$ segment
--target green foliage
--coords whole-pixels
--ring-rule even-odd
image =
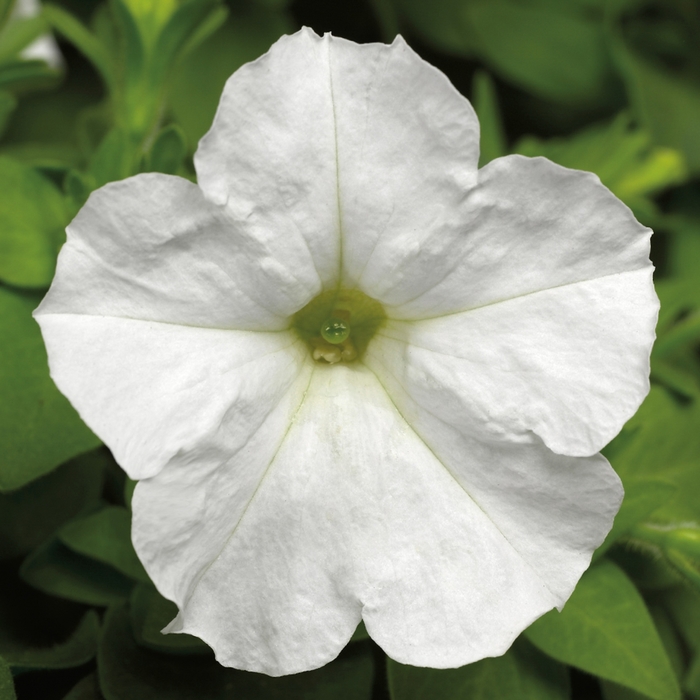
[[[486,659],[458,669],[439,670],[406,666],[388,659],[388,675],[391,700],[431,700],[435,698],[467,698],[475,700],[501,700],[505,698],[517,698],[521,700],[566,700],[570,694],[567,668],[541,653],[524,639],[519,639],[512,648],[501,657]]]
[[[187,151],[186,138],[184,132],[177,125],[170,125],[160,131],[147,155],[146,164],[146,169],[150,171],[161,172],[168,174],[176,174],[182,167]]]
[[[174,117],[185,133],[188,146],[193,152],[198,141],[210,127],[225,83],[232,73],[244,63],[258,57],[282,34],[294,31],[285,15],[261,6],[241,3],[234,8],[224,24],[204,42],[183,59],[172,79],[171,102]]]
[[[30,314],[39,302],[38,295],[17,293],[0,286],[0,326],[3,330],[3,341],[0,346],[0,416],[3,429],[0,433],[0,491],[12,491],[47,473],[68,459],[99,445],[99,441],[80,419],[65,397],[59,393],[49,375],[46,353],[38,326]]]
[[[40,288],[49,286],[54,273],[57,253],[64,239],[64,229],[67,223],[67,212],[63,197],[53,183],[36,170],[6,157],[0,157],[0,246],[0,280],[15,286]]]
[[[480,138],[480,151],[479,166],[481,167],[493,159],[506,155],[508,151],[507,149],[505,135],[500,113],[496,88],[490,74],[480,71],[474,75],[473,94],[473,104],[479,120],[481,129]]]
[[[44,673],[50,686],[53,669],[84,668],[84,675],[64,700],[222,698],[427,700],[478,699],[566,700],[582,690],[570,687],[570,666],[594,675],[605,700],[700,700],[700,259],[700,8],[684,0],[373,0],[353,6],[357,24],[344,23],[323,0],[105,0],[95,3],[55,0],[34,17],[12,17],[10,0],[0,0],[0,699],[15,698],[12,675]],[[652,359],[652,390],[644,404],[604,452],[625,484],[625,499],[611,531],[563,611],[546,614],[501,657],[447,670],[413,668],[388,660],[386,678],[374,660],[385,660],[361,623],[341,657],[323,669],[282,679],[221,668],[201,639],[159,632],[178,612],[150,583],[130,543],[130,502],[134,487],[52,383],[40,331],[30,315],[51,281],[66,225],[96,187],[148,170],[195,178],[191,155],[210,126],[226,79],[242,64],[258,57],[281,35],[316,17],[330,18],[314,29],[368,41],[391,40],[399,31],[418,52],[443,69],[458,88],[469,93],[481,122],[481,165],[511,152],[549,158],[567,167],[591,170],[656,233],[653,251],[661,309]],[[66,51],[64,72],[24,52],[50,29],[81,52],[83,63]]]
[[[585,574],[561,613],[552,611],[534,623],[526,633],[527,638],[545,653],[560,661],[637,691],[655,700],[677,700],[680,696],[673,671],[655,627],[642,598],[624,572],[608,560],[594,566]]]
[[[102,692],[107,700],[219,700],[258,700],[263,697],[272,700],[364,700],[370,698],[373,670],[372,660],[367,648],[354,647],[329,665],[315,671],[277,678],[223,668],[215,662],[212,655],[181,656],[175,657],[138,646],[134,637],[126,604],[121,604],[109,609],[106,615],[98,653],[98,665]]]
[[[550,0],[534,0],[526,3],[515,0],[475,0],[469,3],[458,0],[438,0],[429,4],[417,0],[399,0],[398,4],[414,29],[438,48],[466,56],[478,56],[492,69],[520,87],[549,100],[578,103],[593,102],[605,97],[611,87],[613,72],[605,42],[603,26],[599,18],[581,3],[555,3]]]
[[[99,622],[97,614],[93,611],[88,611],[70,636],[63,642],[47,648],[43,647],[28,648],[18,644],[13,645],[8,644],[6,639],[2,639],[2,655],[15,672],[21,672],[33,669],[56,669],[71,668],[85,664],[93,658],[95,654]]]
[[[126,508],[118,506],[107,506],[99,511],[68,523],[57,532],[60,542],[75,552],[110,566],[126,576],[135,580],[150,581],[133,548],[130,537],[131,527],[131,514]]]
[[[39,547],[23,562],[20,572],[22,579],[35,588],[48,594],[93,606],[105,606],[119,601],[128,596],[134,585],[133,581],[113,568],[83,556],[66,546],[58,539],[52,539]]]
[[[14,684],[10,668],[6,661],[0,656],[0,700],[16,700],[16,696],[14,688]]]
[[[66,463],[54,471],[28,484],[21,489],[7,494],[0,494],[0,559],[10,559],[28,554],[45,540],[62,525],[76,516],[93,509],[97,506],[104,482],[103,462],[105,458],[104,452],[98,451],[80,456]]]

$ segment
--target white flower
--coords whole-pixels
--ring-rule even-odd
[[[564,604],[609,528],[622,496],[620,481],[598,450],[614,436],[647,394],[649,355],[657,309],[648,254],[650,233],[592,174],[564,169],[542,158],[504,157],[477,171],[479,125],[471,106],[443,76],[397,39],[393,45],[362,45],[305,30],[279,40],[266,55],[236,72],[226,85],[217,116],[195,156],[199,185],[161,174],[145,174],[105,186],[93,194],[69,228],[53,286],[37,313],[48,348],[53,378],[132,478],[141,480],[135,491],[133,539],[140,558],[162,594],[177,603],[180,613],[167,629],[204,638],[224,665],[279,675],[319,667],[338,655],[362,618],[375,641],[395,660],[415,665],[451,668],[504,652],[519,633],[545,611]],[[340,354],[319,335],[324,320],[339,316],[349,322],[352,342],[336,346],[360,357],[332,363]]]

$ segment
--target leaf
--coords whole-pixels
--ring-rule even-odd
[[[40,301],[37,295],[15,293],[0,286],[0,330],[4,339],[0,346],[0,395],[3,399],[0,406],[0,491],[12,491],[47,473],[69,459],[98,446],[100,441],[84,424],[69,403],[57,389],[49,375],[46,353],[38,326],[30,314]]]
[[[57,83],[61,75],[59,71],[51,67],[42,60],[15,60],[0,65],[0,89],[14,91],[12,92],[33,90],[50,87]]]
[[[80,680],[62,700],[104,700],[100,690],[97,674],[94,672]]]
[[[0,157],[0,280],[15,286],[28,287],[48,287],[53,277],[57,254],[64,237],[63,229],[67,223],[67,211],[61,193],[48,179],[32,168],[6,157]]]
[[[139,581],[150,581],[131,544],[131,515],[127,509],[119,506],[108,506],[96,512],[67,524],[58,532],[58,539],[73,551],[111,566],[124,575]]]
[[[600,684],[604,700],[648,700],[648,696],[642,694],[628,688],[619,685],[609,681],[601,680]]]
[[[646,518],[659,508],[675,494],[677,486],[670,481],[654,477],[637,477],[631,476],[623,480],[625,496],[612,528],[602,545],[597,549],[594,555],[594,560],[603,555],[615,541],[628,532],[633,526]]]
[[[114,77],[109,55],[100,42],[81,22],[68,12],[53,4],[43,4],[43,15],[50,25],[76,47],[93,65],[98,71],[108,86],[113,86]]]
[[[589,126],[566,138],[561,137],[544,140],[530,136],[522,138],[515,146],[515,151],[528,156],[544,156],[566,167],[590,171],[596,173],[604,184],[630,206],[644,206],[647,196],[683,182],[687,179],[687,171],[682,153],[674,150],[652,146],[649,132],[633,126],[629,115],[623,111],[608,123]]]
[[[525,4],[511,0],[482,0],[463,5],[468,19],[479,39],[482,56],[496,71],[516,84],[547,99],[564,102],[591,102],[601,97],[609,86],[612,74],[602,31],[602,23],[581,13],[573,12],[565,6],[547,6],[542,3]]]
[[[689,649],[696,655],[700,655],[700,593],[684,585],[679,585],[674,588],[670,588],[663,592],[661,599],[665,609],[675,624]]]
[[[473,87],[473,104],[480,122],[480,150],[479,167],[483,167],[487,163],[496,158],[503,156],[508,153],[505,134],[500,113],[495,83],[489,74],[483,71],[477,71],[474,76]]]
[[[182,164],[187,152],[187,147],[184,132],[176,125],[169,125],[160,131],[153,143],[147,158],[147,170],[152,171],[169,174],[176,174]]]
[[[700,134],[697,128],[698,115],[700,111],[700,88],[697,83],[658,65],[629,47],[619,32],[612,32],[614,55],[618,64],[636,115],[649,130],[658,144],[676,149],[684,153],[689,167],[695,173],[700,172]]]
[[[365,626],[364,621],[361,620],[351,638],[349,642],[357,642],[366,640],[370,639],[370,638]]]
[[[220,3],[220,0],[186,0],[177,9],[170,18],[158,37],[153,53],[152,74],[151,78],[155,84],[161,84],[192,37]]]
[[[10,116],[16,107],[17,105],[17,100],[10,92],[4,91],[0,91],[0,135],[4,132]]]
[[[44,541],[60,526],[75,516],[92,508],[97,504],[102,488],[104,475],[103,468],[104,452],[100,450],[77,457],[19,490],[8,494],[0,494],[0,559],[6,559],[25,555]]]
[[[371,696],[373,669],[371,651],[364,645],[354,645],[342,653],[338,659],[315,671],[277,678],[222,667],[213,658],[202,656],[172,656],[145,649],[137,645],[132,634],[126,604],[111,607],[105,616],[104,627],[98,650],[98,666],[101,690],[107,700],[257,700],[369,700]]]
[[[603,560],[587,571],[561,613],[553,610],[535,622],[525,633],[528,639],[540,649],[557,660],[645,694],[654,700],[679,700],[680,692],[668,658],[642,598],[622,570],[610,561]]]
[[[232,73],[244,63],[261,56],[280,35],[293,31],[292,25],[285,14],[252,5],[233,8],[226,22],[204,42],[182,59],[172,77],[170,100],[176,122],[183,128],[189,148],[194,149],[198,141],[210,127],[225,83]]]
[[[387,666],[390,696],[392,700],[432,700],[436,698],[465,698],[471,700],[501,700],[513,698],[520,700],[569,700],[568,672],[564,666],[545,656],[524,639],[518,639],[510,650],[500,657],[485,659],[457,669],[436,669],[412,667],[387,659]]]
[[[96,650],[99,627],[99,619],[96,611],[90,610],[85,615],[70,637],[62,643],[46,648],[29,648],[10,650],[4,648],[1,653],[11,667],[23,671],[34,669],[56,669],[71,668],[83,665],[93,658]]]
[[[28,17],[23,17],[15,16],[11,22],[5,27],[0,35],[0,63],[12,60],[26,47],[37,38],[48,31],[48,27],[45,18],[39,15]]]
[[[94,178],[95,186],[99,187],[109,182],[121,180],[134,174],[135,158],[135,146],[131,139],[124,129],[116,127],[108,132],[93,155],[90,164],[90,171]]]
[[[8,663],[0,656],[0,700],[16,700],[16,696],[14,688],[14,682]]]
[[[131,626],[134,638],[139,645],[160,652],[180,654],[206,654],[211,655],[211,649],[201,640],[188,634],[162,634],[161,630],[177,616],[178,610],[176,605],[162,597],[157,591],[153,585],[144,583],[137,586],[132,593],[130,600],[130,614]]]
[[[23,580],[44,593],[91,605],[102,606],[117,602],[129,595],[134,584],[132,580],[108,566],[77,554],[57,540],[52,539],[36,550],[24,561],[20,569],[20,575]]]

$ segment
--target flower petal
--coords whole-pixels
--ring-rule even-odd
[[[604,186],[594,174],[565,168],[544,159],[512,155],[492,161],[479,171],[479,184],[463,194],[463,202],[453,211],[460,216],[447,248],[442,230],[409,231],[401,246],[387,247],[373,257],[374,265],[362,278],[362,288],[368,295],[381,301],[392,318],[414,319],[438,316],[483,306],[542,290],[642,268],[649,268],[649,239],[652,232],[636,221],[631,211]],[[436,250],[445,258],[441,264],[433,265]]]
[[[167,630],[196,634],[212,646],[221,664],[277,675],[308,670],[330,661],[344,647],[362,616],[372,637],[397,661],[423,666],[452,667],[504,652],[521,630],[550,608],[563,603],[610,526],[621,495],[619,481],[602,456],[580,459],[556,456],[541,445],[519,446],[476,441],[421,413],[418,419],[435,440],[425,443],[400,414],[375,375],[360,364],[330,367],[316,365],[305,392],[295,385],[296,413],[288,432],[280,431],[273,413],[249,453],[195,471],[181,464],[137,485],[133,502],[135,548],[161,592],[176,602],[182,611]]]
[[[105,443],[131,478],[142,479],[157,473],[167,464],[174,469],[178,464],[196,470],[209,460],[221,460],[246,449],[248,442],[294,384],[308,358],[308,348],[290,331],[267,333],[196,328],[129,319],[51,313],[38,316],[50,360],[51,376],[85,421]]]
[[[294,255],[283,242],[256,238],[240,228],[223,209],[208,202],[197,186],[181,178],[152,172],[109,184],[92,193],[88,201],[67,229],[68,241],[60,253],[55,281],[36,313],[84,314],[132,318],[206,327],[275,330],[288,327],[290,316],[319,292],[320,282],[312,264]]]
[[[392,45],[374,44],[361,45],[337,38],[330,39],[330,57],[334,110],[336,123],[340,219],[342,231],[343,284],[347,287],[374,285],[377,274],[387,274],[387,267],[421,249],[423,267],[436,279],[453,264],[451,249],[463,233],[464,193],[476,183],[479,151],[479,123],[472,106],[451,84],[444,74],[420,58],[399,36]],[[392,269],[391,277],[395,282],[398,272]]]
[[[461,233],[460,207],[466,190],[476,182],[479,128],[475,112],[442,73],[419,58],[399,36],[392,45],[359,44],[326,35],[322,39],[306,28],[294,35],[282,37],[265,56],[237,71],[228,81],[211,131],[202,139],[195,160],[200,185],[211,200],[227,207],[233,217],[255,231],[305,241],[326,288],[336,286],[341,265],[344,286],[355,286],[366,268],[371,275],[377,257],[381,260],[389,249],[420,245],[427,235],[440,235],[441,241],[433,245],[431,264],[442,269],[444,253]]]
[[[366,360],[371,368],[389,367],[413,400],[440,419],[466,433],[512,442],[531,443],[541,440],[556,453],[582,457],[597,452],[615,436],[649,391],[649,359],[658,307],[649,267],[543,291],[461,313],[415,322],[389,321],[369,346]]]
[[[306,27],[295,35],[281,37],[263,57],[240,68],[227,82],[211,129],[201,140],[195,158],[198,182],[208,198],[226,209],[234,222],[256,239],[277,243],[282,239],[297,258],[304,256],[313,262],[324,287],[334,287],[337,283],[339,268],[339,246],[335,130],[328,58],[329,38],[322,39]]]

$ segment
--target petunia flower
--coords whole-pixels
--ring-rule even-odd
[[[95,191],[70,226],[54,283],[35,315],[43,330],[54,380],[137,485],[133,500],[133,544],[159,591],[178,605],[179,614],[166,630],[194,634],[210,644],[221,664],[277,676],[319,667],[338,655],[362,619],[371,637],[398,662],[443,669],[504,653],[519,633],[548,609],[562,607],[609,529],[623,495],[619,480],[599,450],[617,433],[645,397],[657,309],[648,254],[650,233],[592,174],[563,168],[541,158],[502,157],[477,170],[479,125],[470,103],[399,38],[391,45],[362,45],[304,30],[281,38],[266,55],[238,70],[227,83],[211,130],[201,141],[195,157],[198,184],[163,174],[141,174]]]

